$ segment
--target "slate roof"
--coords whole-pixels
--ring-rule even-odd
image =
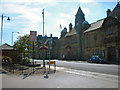
[[[120,5],[119,2],[110,14],[109,16],[111,16],[118,19],[120,22]]]
[[[102,25],[105,19],[101,19],[101,20],[96,21],[98,22],[91,23],[91,25],[88,29],[84,31],[84,33],[95,30],[101,27],[102,27]]]
[[[100,20],[96,22],[91,24],[91,25],[88,29],[84,31],[84,33],[95,30],[101,27],[102,27],[102,25],[105,19],[101,19],[103,20]],[[120,22],[120,4],[118,3],[109,16],[111,16],[118,19]]]
[[[67,32],[65,36],[65,37],[77,34],[76,30],[74,29],[76,28],[72,28],[71,32]]]
[[[4,45],[0,46],[1,49],[4,50],[13,50],[13,47],[7,44],[2,44]]]
[[[76,15],[81,14],[83,14],[84,16],[84,14],[80,6],[79,7],[79,8],[76,14]]]

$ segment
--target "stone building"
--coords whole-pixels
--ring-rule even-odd
[[[50,37],[46,36],[48,35],[42,36],[43,35],[38,35],[37,39],[37,43],[38,43],[36,48],[35,49],[35,58],[37,59],[41,59],[42,55],[43,56],[40,50],[40,47],[43,45],[47,46],[47,50],[46,54],[45,59],[50,59],[48,58],[55,59],[57,58],[57,44],[56,46],[58,38],[59,37],[53,37],[51,33]]]
[[[11,46],[5,43],[6,44],[4,44],[1,46],[0,47],[2,51],[2,57],[8,57],[12,59],[12,62],[17,63],[18,62],[17,57],[17,51]]]
[[[75,25],[73,28],[71,23],[70,22],[69,27],[69,31],[67,31],[67,28],[64,28],[61,32],[61,36],[58,42],[58,49],[59,47],[58,54],[58,59],[68,59],[83,60],[84,58],[84,44],[83,46],[84,42],[84,29],[89,27],[89,25],[87,21],[85,21],[85,16],[83,12],[80,7],[79,8],[75,16]]]
[[[110,63],[118,63],[120,59],[120,4],[118,3],[115,8],[114,8],[112,12],[109,8],[107,11],[107,17],[103,19],[96,21],[98,22],[91,23],[90,27],[84,31],[84,43],[85,49],[84,47],[85,53],[85,59],[88,60],[91,56],[96,55],[100,56],[100,57],[105,59]]]
[[[61,36],[59,40],[58,41],[57,45],[59,49],[58,52],[58,59],[67,59],[72,60],[70,59],[81,60],[89,60],[93,55],[97,55],[101,57],[102,58],[106,59],[108,62],[113,63],[118,63],[120,59],[120,4],[118,3],[112,11],[109,8],[106,13],[107,13],[107,17],[99,20],[95,22],[90,24],[85,20],[85,16],[80,7],[79,8],[76,15],[75,16],[75,25],[73,28],[71,22],[69,25],[69,31],[67,31],[67,28],[64,28],[61,32]]]

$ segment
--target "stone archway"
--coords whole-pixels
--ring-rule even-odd
[[[71,45],[70,47],[69,45],[65,47],[66,55],[66,59],[69,59],[67,60],[71,59],[71,54],[72,56],[71,48],[72,50]]]

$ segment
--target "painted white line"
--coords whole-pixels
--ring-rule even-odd
[[[56,70],[65,70],[65,68],[63,67],[56,67]],[[50,68],[54,69],[54,66],[52,65],[50,65]],[[47,68],[49,68],[49,65],[46,65]]]
[[[93,72],[84,71],[78,70],[71,70],[73,69],[69,70],[65,71],[65,72],[77,75],[85,76],[89,77],[102,79],[107,80],[111,80],[117,82],[118,82],[118,76],[114,75],[106,74]]]
[[[86,76],[89,77],[96,78],[109,80],[118,81],[118,78],[120,78],[116,75],[105,74],[103,73],[92,72],[79,70],[70,69],[62,67],[56,67],[56,71],[57,70],[69,73],[77,75],[85,76],[86,78]],[[54,66],[51,66],[51,68],[54,68]],[[48,67],[48,66],[47,65],[47,67]]]

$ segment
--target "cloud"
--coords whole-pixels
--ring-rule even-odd
[[[90,9],[85,7],[81,7],[82,10],[85,15],[89,15],[90,13]],[[78,8],[72,8],[71,12],[74,12],[72,14],[76,15],[75,14],[77,13],[78,9]]]
[[[21,33],[23,33],[18,35],[20,36],[24,36],[22,35],[29,34],[30,32],[30,30],[37,31],[39,35],[40,34],[42,30],[42,10],[44,7],[45,11],[45,19],[47,22],[47,17],[50,17],[51,15],[51,13],[46,10],[50,7],[56,6],[58,4],[55,2],[50,1],[52,0],[13,0],[15,1],[11,0],[4,0],[4,1],[2,0],[2,2],[0,2],[0,8],[1,6],[0,10],[3,12],[0,12],[1,13],[5,14],[3,15],[7,15],[11,18],[10,22],[6,22],[5,18],[4,21],[4,25],[3,40],[5,44],[7,42],[11,44],[11,41],[7,39],[9,38],[11,38],[11,34],[9,35],[6,34],[13,32],[17,32],[17,31]],[[18,36],[15,35],[14,38],[15,42],[16,41]],[[47,23],[46,21],[45,23]],[[7,38],[6,37],[7,35]]]
[[[58,19],[56,23],[56,26],[60,26],[61,23],[62,27],[62,28],[66,27],[66,25],[67,27],[69,22],[63,18],[59,19]]]
[[[3,5],[3,13],[8,14],[11,18],[11,22],[12,20],[11,24],[8,25],[11,26],[9,25],[15,26],[13,25],[20,23],[18,24],[23,24],[23,27],[26,23],[27,25],[30,24],[28,25],[36,24],[40,24],[42,21],[42,11],[43,7],[41,6],[42,4],[45,5],[46,7],[54,5],[57,5],[51,1],[53,0],[14,0],[14,2],[10,0],[6,0],[3,2],[1,3],[5,3]],[[50,15],[50,13],[46,11],[45,12],[45,17],[49,17]],[[46,5],[43,3],[47,3],[49,4],[46,4]],[[36,5],[38,6],[36,6],[34,7],[34,5]],[[49,3],[50,1],[52,4]],[[33,5],[31,4],[35,4]]]
[[[41,17],[38,16],[38,12],[42,9],[40,8],[29,8],[23,5],[19,5],[9,4],[5,4],[6,9],[5,7],[4,12],[6,12],[10,14],[14,14],[18,15],[14,17],[17,18],[18,17],[20,19],[25,19],[25,18],[29,20],[33,19],[31,20],[34,21],[42,21],[38,19]]]
[[[79,0],[80,3],[84,3],[93,2],[95,0]]]
[[[84,14],[88,16],[90,13],[90,12],[89,8],[82,8]]]
[[[43,4],[43,3],[47,3],[55,1],[56,0],[13,0],[15,1],[11,0],[4,0],[4,2],[11,3],[31,3],[35,2]]]
[[[70,18],[72,17],[68,14],[62,13],[61,12],[60,17],[66,18]]]
[[[29,34],[30,29],[31,30],[35,30],[38,31],[39,34],[42,33],[42,14],[42,10],[44,7],[45,11],[45,30],[47,33],[48,34],[53,33],[53,35],[59,36],[60,32],[60,24],[62,25],[62,29],[65,27],[69,28],[69,23],[72,23],[74,27],[75,15],[76,14],[80,3],[80,7],[81,7],[85,15],[86,20],[90,23],[90,22],[94,22],[92,21],[97,18],[101,15],[101,10],[99,9],[103,8],[98,4],[98,2],[94,0],[58,0],[54,1],[56,0],[2,0],[2,3],[0,3],[0,6],[2,6],[2,10],[4,15],[7,15],[11,17],[11,21],[10,22],[6,22],[4,18],[4,31],[6,34],[13,31],[18,31],[22,33]],[[73,2],[72,4],[70,3]],[[95,12],[95,16],[94,14]],[[62,6],[63,5],[65,6]],[[7,32],[8,31],[10,32]]]
[[[55,22],[57,23],[53,26],[55,27],[58,28],[60,28],[60,23],[62,27],[62,30],[65,26],[66,27],[68,28],[70,23],[72,22],[70,21],[75,19],[74,18],[73,16],[75,16],[71,13],[67,14],[65,13],[62,13],[58,14],[58,18],[56,18]]]
[[[12,31],[18,31],[24,33],[24,34],[29,33],[30,30],[38,30],[40,27],[41,22],[42,24],[42,10],[41,8],[33,7],[35,8],[27,7],[27,5],[15,4],[11,3],[7,3],[3,5],[5,6],[3,7],[6,7],[3,11],[8,13],[5,13],[5,15],[8,14],[11,18],[10,22],[9,23],[7,22],[4,23],[5,27],[3,28],[7,30],[7,31],[11,31],[10,28],[12,28]],[[48,14],[46,11],[47,15],[48,15]]]

